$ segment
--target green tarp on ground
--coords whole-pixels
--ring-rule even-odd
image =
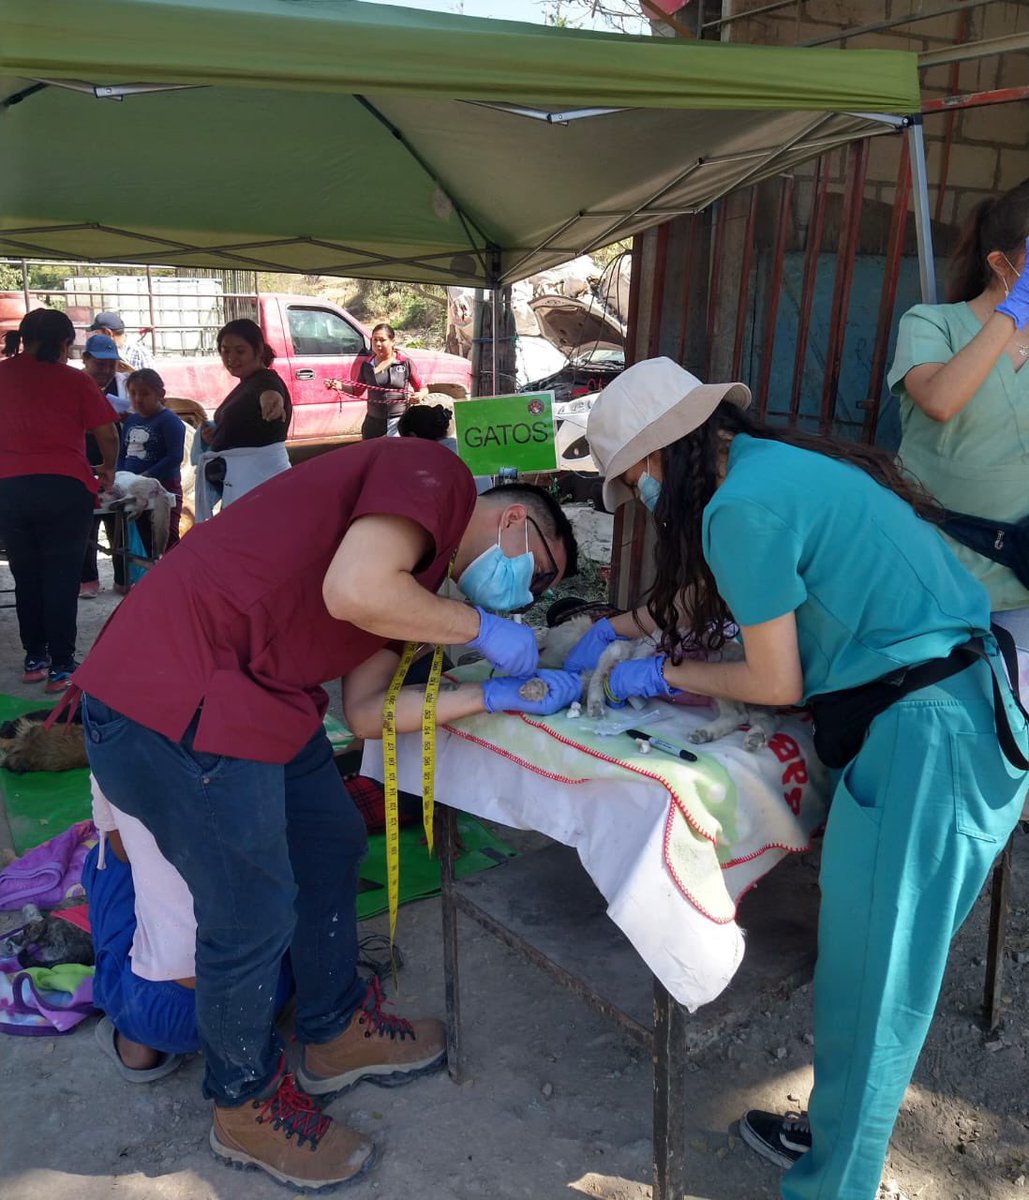
[[[88,769],[18,775],[0,769],[0,804],[5,808],[15,848],[19,855],[58,834],[76,822],[92,817]],[[401,857],[400,901],[404,903],[436,894],[439,889],[439,859],[428,855],[421,825],[413,825],[400,830]],[[515,856],[515,852],[472,817],[461,814],[457,820],[461,848],[455,868],[458,879],[476,873]],[[369,853],[362,865],[358,905],[358,918],[364,920],[387,909],[385,836],[380,834],[369,837]],[[0,694],[0,723],[52,704]],[[325,723],[330,741],[336,749],[351,739],[343,724],[328,714]]]
[[[0,769],[0,801],[5,809],[14,847],[19,855],[62,832],[76,822],[91,818],[91,802],[88,770],[84,769],[60,772],[16,774]],[[54,702],[49,699],[34,700],[0,694],[0,722],[11,720],[26,713],[52,707]]]
[[[428,855],[422,826],[416,824],[400,829],[400,904],[438,894],[440,888],[440,867],[438,857]],[[459,814],[457,820],[460,848],[455,865],[455,874],[458,879],[483,871],[517,856],[517,852],[491,833],[480,821],[466,814]],[[369,836],[369,852],[361,867],[358,900],[358,917],[363,920],[388,910],[386,860],[386,839],[384,833]]]
[[[873,114],[905,114],[920,108],[916,57],[906,52],[765,47],[614,35],[493,21],[340,0],[0,0],[0,254],[262,269],[464,283],[511,281],[684,212],[705,206],[734,187],[775,174],[838,143],[891,127]],[[182,89],[102,99],[103,89],[140,83]]]

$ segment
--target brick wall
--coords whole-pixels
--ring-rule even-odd
[[[938,222],[934,227],[938,248],[945,253],[969,210],[979,199],[1011,188],[1029,176],[1029,100],[925,117],[925,130],[931,211]],[[749,43],[790,45],[832,37],[844,28],[864,25],[936,6],[934,0],[805,0],[786,9],[734,21],[724,28],[727,40]],[[1024,0],[1005,0],[830,44],[856,48],[905,49],[920,52],[1029,30],[1029,4]],[[1014,52],[958,64],[933,67],[921,72],[925,99],[1029,85],[1029,52]],[[888,137],[872,140],[865,197],[870,202],[879,201],[886,213],[894,199],[901,139]],[[812,168],[798,169],[797,214],[801,223],[810,203]],[[725,0],[726,17],[761,6],[768,0]],[[840,194],[845,185],[840,155],[830,187]],[[873,243],[880,241],[877,227],[865,231]],[[871,226],[878,206],[870,206]],[[951,125],[949,159],[945,152]]]

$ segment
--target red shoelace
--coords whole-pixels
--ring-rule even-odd
[[[285,1128],[287,1139],[296,1135],[298,1146],[302,1146],[305,1141],[309,1142],[312,1150],[316,1150],[319,1142],[331,1123],[331,1118],[323,1115],[311,1097],[297,1089],[292,1073],[286,1073],[277,1090],[265,1101],[253,1100],[254,1107],[261,1108],[256,1120],[261,1124],[270,1119],[274,1129]]]
[[[367,993],[361,1007],[370,1022],[376,1029],[380,1037],[387,1036],[395,1040],[399,1034],[401,1040],[409,1036],[414,1040],[416,1036],[411,1022],[394,1013],[385,1011],[386,1000],[377,977],[373,976],[370,981]],[[370,1030],[364,1036],[371,1037]]]

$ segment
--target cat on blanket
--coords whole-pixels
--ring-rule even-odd
[[[21,909],[25,925],[7,936],[0,944],[0,958],[15,958],[21,967],[48,967],[66,963],[76,963],[91,967],[95,963],[92,937],[77,926],[52,914],[44,914],[35,904],[27,904]]]
[[[761,750],[777,730],[776,710],[762,706],[750,706],[736,701],[712,698],[717,710],[715,718],[692,731],[688,740],[698,744],[719,740],[743,725],[750,727],[744,738],[744,748],[750,751]],[[620,638],[606,646],[594,671],[582,673],[587,715],[595,719],[603,716],[606,708],[604,683],[618,662],[651,656],[658,652],[656,641],[649,635],[630,639]],[[560,668],[567,656],[593,623],[589,616],[577,616],[554,627],[537,630],[541,666]],[[744,656],[743,647],[737,642],[729,640],[719,651],[709,652],[707,658],[717,661],[741,661]]]

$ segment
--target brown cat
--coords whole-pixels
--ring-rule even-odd
[[[43,722],[49,714],[45,711],[32,713],[0,725],[0,755],[3,767],[14,773],[69,770],[88,766],[82,724],[57,721],[50,729],[44,729]]]

